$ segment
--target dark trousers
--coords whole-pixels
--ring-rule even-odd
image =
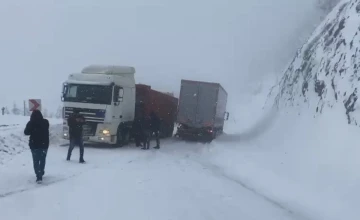
[[[160,148],[160,144],[159,131],[145,131],[144,134],[143,142],[144,146],[143,148],[145,149],[149,149],[150,145],[150,142],[152,138],[152,135],[153,133],[156,140],[156,147]]]
[[[136,132],[134,136],[136,147],[138,147],[142,146],[141,141],[142,143],[142,135],[139,131],[137,134]]]
[[[153,132],[156,140],[156,147],[160,147],[160,142],[159,133],[160,133],[158,130]]]
[[[149,149],[150,145],[151,132],[149,131],[143,131],[143,135],[142,139],[143,145],[143,149]]]
[[[78,137],[80,138],[70,138],[70,143],[68,151],[67,159],[69,159],[70,160],[72,152],[75,146],[79,146],[80,152],[80,159],[83,159],[84,153],[84,148],[83,141],[82,137]]]
[[[33,162],[34,171],[37,177],[42,177],[45,173],[44,168],[45,170],[46,159],[47,153],[47,149],[33,149],[31,150],[32,154]]]

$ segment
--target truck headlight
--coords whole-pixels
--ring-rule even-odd
[[[101,133],[105,135],[109,135],[110,133],[110,131],[106,129],[102,130]]]

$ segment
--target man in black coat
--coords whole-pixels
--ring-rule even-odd
[[[160,148],[160,141],[159,137],[160,129],[161,122],[159,117],[158,117],[154,111],[153,110],[150,114],[151,132],[152,133],[155,135],[156,141],[156,146],[153,148],[158,149]]]
[[[32,154],[34,171],[37,178],[36,182],[41,182],[42,178],[45,173],[46,158],[49,145],[49,123],[47,119],[44,119],[42,113],[38,110],[34,110],[31,115],[30,120],[27,124],[23,134],[29,135],[29,146],[31,150]]]
[[[147,150],[148,150],[150,146],[151,132],[151,118],[149,116],[145,115],[140,117],[142,118],[140,119],[141,123],[141,137],[143,144],[143,148],[140,149]]]
[[[81,163],[85,163],[83,156],[84,156],[83,134],[83,126],[85,123],[85,118],[80,114],[78,110],[74,110],[73,114],[70,115],[68,119],[69,133],[70,144],[69,147],[67,156],[67,160],[69,161],[71,157],[72,152],[76,144],[77,145],[78,145],[80,149],[80,157],[79,162]]]

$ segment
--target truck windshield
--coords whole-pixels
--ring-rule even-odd
[[[112,86],[94,85],[72,84],[68,84],[65,89],[64,94],[64,101],[71,102],[81,102],[85,103],[102,104],[110,105],[112,100]]]

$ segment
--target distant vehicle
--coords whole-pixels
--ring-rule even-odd
[[[177,115],[177,123],[179,124],[176,135],[177,136],[184,139],[193,138],[211,141],[216,138],[219,134],[223,133],[224,123],[229,118],[229,114],[226,110],[227,100],[227,93],[219,83],[199,82],[201,81],[182,80],[181,85],[178,110]]]
[[[177,105],[178,99],[163,93],[152,90],[150,86],[135,84],[135,67],[119,66],[91,65],[84,68],[80,73],[70,74],[67,81],[63,84],[62,99],[64,107],[63,110],[63,137],[68,140],[68,130],[67,119],[74,109],[78,109],[85,118],[86,122],[84,126],[84,141],[112,144],[116,144],[122,146],[128,143],[132,136],[132,124],[136,115],[134,114],[143,108],[146,113],[153,111],[158,114],[161,120],[161,135],[164,137],[172,136],[176,116]]]

